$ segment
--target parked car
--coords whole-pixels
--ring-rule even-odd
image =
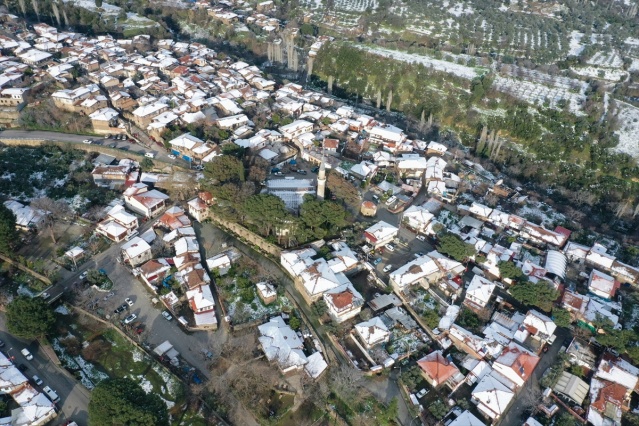
[[[416,239],[421,241],[425,241],[426,239],[424,235],[418,235],[417,234]]]
[[[389,265],[391,264],[387,265],[383,268],[383,272],[385,273],[390,271],[393,267],[393,265]]]
[[[155,154],[151,152],[147,152],[146,154],[145,152],[145,157],[150,158],[154,158],[155,156]]]
[[[42,292],[44,293],[41,293],[40,297],[45,300],[46,300],[50,297],[50,293],[46,292]]]
[[[39,386],[41,386],[43,383],[43,381],[36,375],[35,374],[32,378],[34,383]]]
[[[29,369],[28,368],[27,366],[21,363],[17,365],[17,368],[22,372],[24,372]]]
[[[418,253],[414,253],[414,257],[417,258],[424,256],[424,253],[422,252],[416,252]]]
[[[128,309],[128,305],[125,303],[116,308],[114,311],[115,314],[118,314],[122,312],[127,309]]]
[[[385,245],[385,248],[392,252],[396,251],[395,250],[395,246],[393,244],[389,243]]]
[[[48,396],[51,401],[55,403],[59,401],[60,399],[56,392],[51,388],[49,386],[45,386],[43,389],[43,392]]]
[[[297,173],[303,175],[307,175],[307,172],[304,170],[297,170]]]
[[[1,339],[0,342],[0,348],[5,346],[5,344]]]
[[[86,139],[82,141],[82,143],[87,144],[91,144],[92,142],[91,140],[87,139]]]
[[[126,298],[125,301],[128,305],[129,306],[133,306],[134,303],[130,298]]]
[[[311,172],[314,173],[318,173],[319,169],[319,167],[315,167],[311,169]]]
[[[168,321],[171,321],[172,319],[172,318],[171,314],[167,311],[166,310],[162,312],[162,316]]]
[[[33,360],[33,356],[29,351],[29,350],[25,348],[21,350],[22,355],[28,360]]]
[[[419,400],[420,399],[428,393],[428,391],[425,387],[418,392],[417,391],[416,396]]]
[[[123,320],[124,325],[125,324],[129,324],[136,320],[137,319],[137,315],[135,314],[131,314]]]
[[[168,158],[174,160],[176,159],[176,156],[172,154],[170,154],[169,153]]]
[[[80,280],[84,280],[87,277],[88,273],[87,271],[83,272],[82,272],[79,277]]]
[[[377,265],[382,262],[382,258],[380,257],[377,258],[372,261],[373,265]]]

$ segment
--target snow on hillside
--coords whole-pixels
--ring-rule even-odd
[[[373,48],[365,46],[355,45],[353,46],[379,55],[385,57],[404,62],[413,63],[419,63],[435,70],[453,74],[459,77],[471,80],[480,75],[475,68],[450,62],[433,58],[426,56],[401,52],[383,48]]]
[[[617,117],[619,125],[619,129],[615,133],[619,138],[619,144],[613,149],[617,152],[625,153],[639,160],[639,108],[633,106],[624,102],[616,101],[618,109]]]

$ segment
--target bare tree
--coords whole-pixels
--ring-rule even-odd
[[[58,221],[68,217],[71,213],[71,210],[68,205],[63,201],[50,199],[52,198],[44,197],[32,201],[31,206],[33,208],[39,210],[45,215],[42,224],[43,228],[48,228],[51,237],[54,244],[57,243],[54,230],[54,224]]]

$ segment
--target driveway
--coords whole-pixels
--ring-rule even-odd
[[[38,343],[16,338],[7,332],[4,313],[0,313],[0,339],[4,341],[5,345],[2,349],[6,355],[15,357],[15,364],[23,364],[29,368],[24,373],[27,378],[31,379],[33,375],[38,375],[43,381],[45,385],[49,385],[60,396],[60,401],[57,405],[61,411],[51,425],[61,425],[70,420],[76,421],[81,426],[88,425],[88,405],[90,398],[89,392],[64,369],[55,365],[39,347]],[[20,352],[26,346],[35,358],[29,362]],[[41,391],[41,387],[33,385],[35,388]]]
[[[108,147],[115,145],[114,148],[123,151],[122,156],[127,152],[143,155],[150,152],[154,154],[154,159],[163,162],[181,167],[190,168],[190,164],[181,158],[171,159],[165,149],[156,144],[152,145],[148,148],[134,142],[122,141],[118,141],[111,139],[106,139],[102,136],[92,136],[43,131],[15,130],[5,130],[0,133],[0,138],[15,139],[39,139],[76,144],[80,144],[84,146],[89,146],[89,144],[83,144],[83,140],[91,140],[93,144]]]

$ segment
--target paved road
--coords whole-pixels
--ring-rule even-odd
[[[89,391],[85,388],[64,369],[55,365],[39,347],[38,343],[16,338],[7,332],[4,313],[0,317],[0,339],[4,341],[3,352],[9,356],[15,356],[15,364],[23,364],[29,368],[24,373],[30,380],[33,375],[37,375],[43,380],[44,384],[52,387],[60,397],[60,401],[57,405],[61,410],[57,418],[53,421],[52,425],[61,425],[70,420],[74,420],[81,426],[86,426],[88,422],[88,405],[90,398]],[[26,346],[35,358],[29,362],[20,352]],[[33,385],[41,392],[41,387]]]
[[[183,167],[189,168],[189,163],[181,158],[171,159],[165,149],[156,144],[148,148],[136,143],[124,141],[116,141],[112,139],[105,139],[101,137],[72,134],[44,131],[14,130],[5,130],[0,133],[0,138],[33,139],[40,139],[77,144],[89,145],[82,142],[87,139],[91,140],[93,144],[109,147],[115,146],[117,149],[143,155],[149,152],[154,154],[156,160]]]

